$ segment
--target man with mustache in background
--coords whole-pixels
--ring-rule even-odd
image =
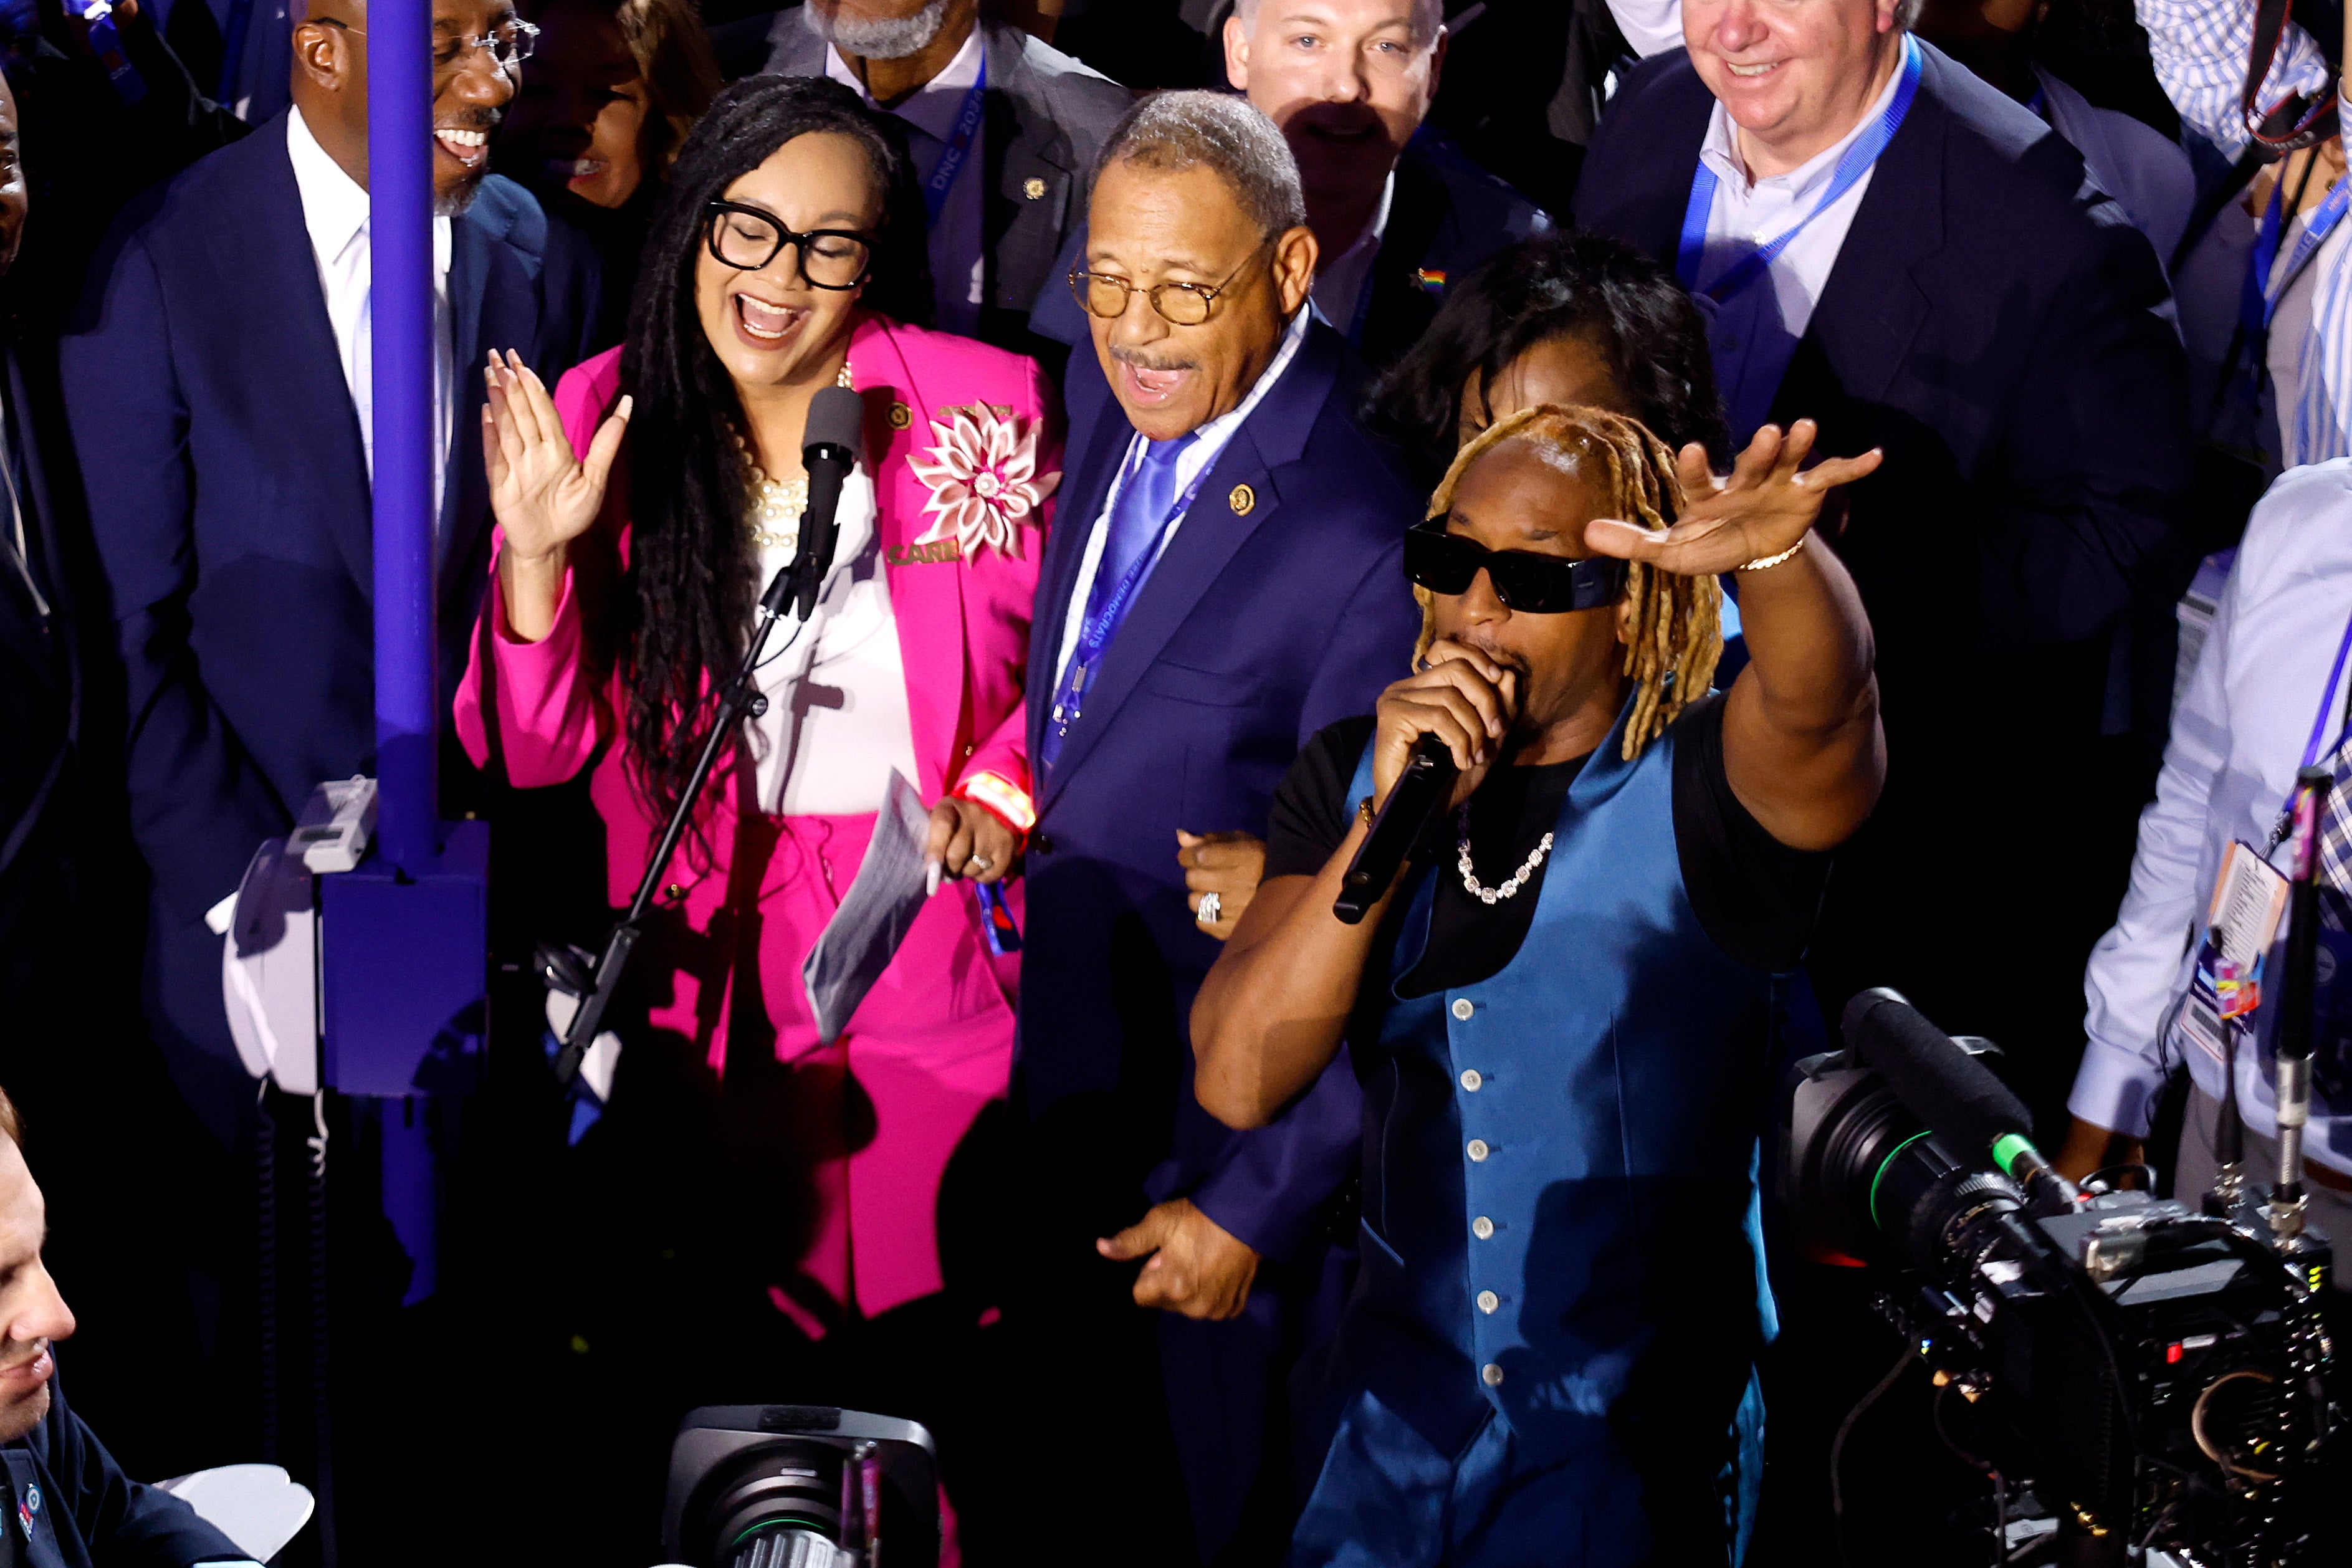
[[[1217,949],[1215,908],[1190,909],[1178,834],[1238,831],[1263,837],[1273,791],[1301,743],[1335,716],[1361,710],[1404,668],[1417,616],[1401,570],[1403,535],[1421,508],[1359,426],[1345,342],[1307,308],[1318,250],[1290,147],[1262,112],[1229,94],[1180,91],[1146,99],[1114,132],[1095,180],[1087,253],[1068,285],[1087,312],[1093,351],[1072,355],[1064,508],[1043,562],[1029,660],[1030,742],[1040,819],[1031,839],[1015,1105],[1025,1113],[1034,1189],[1018,1207],[1030,1247],[1008,1320],[1034,1364],[1025,1368],[1053,1495],[1109,1514],[1055,1532],[1091,1549],[1116,1537],[1131,1563],[1208,1563],[1239,1536],[1276,1548],[1286,1528],[1283,1386],[1325,1275],[1333,1201],[1353,1169],[1360,1102],[1352,1072],[1339,1065],[1265,1129],[1235,1134],[1193,1100],[1186,1016]],[[1171,1431],[1193,1530],[1133,1531],[1134,1519],[1181,1521],[1188,1510],[1160,1495]]]
[[[812,0],[779,11],[770,33],[769,73],[832,77],[902,125],[914,176],[924,194],[938,328],[1032,355],[1057,374],[1066,350],[1030,332],[1027,315],[1041,291],[1058,280],[1055,258],[1085,217],[1088,179],[1106,135],[1133,101],[1128,90],[998,16],[982,15],[979,0]]]
[[[137,1563],[169,1568],[216,1563],[221,1568],[255,1568],[247,1553],[171,1494],[126,1478],[98,1437],[68,1408],[58,1381],[54,1345],[75,1332],[76,1321],[42,1259],[47,1229],[45,1199],[25,1162],[16,1106],[0,1091],[0,1467],[7,1520],[0,1520],[0,1568],[22,1564],[87,1568],[94,1563]]]

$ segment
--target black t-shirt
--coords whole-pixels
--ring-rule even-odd
[[[1673,816],[1685,887],[1703,929],[1728,955],[1762,972],[1786,971],[1801,959],[1821,901],[1832,855],[1792,849],[1773,838],[1737,800],[1725,772],[1722,738],[1723,698],[1714,694],[1685,711],[1674,726]],[[1430,935],[1423,959],[1397,985],[1402,995],[1421,995],[1487,980],[1509,963],[1530,928],[1549,856],[1513,897],[1488,905],[1466,891],[1457,868],[1457,818],[1448,816],[1416,857],[1438,863]],[[1368,715],[1331,724],[1311,739],[1276,789],[1270,811],[1265,878],[1318,874],[1348,835],[1357,805],[1348,791],[1376,721]],[[1587,758],[1560,764],[1496,769],[1467,805],[1473,872],[1483,888],[1496,889],[1517,871],[1556,824],[1568,791]]]

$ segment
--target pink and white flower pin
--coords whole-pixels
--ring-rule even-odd
[[[942,411],[952,414],[952,425],[931,421],[930,428],[940,442],[925,457],[910,458],[912,471],[931,491],[924,510],[938,518],[917,543],[955,538],[961,556],[971,560],[983,545],[992,545],[1007,555],[1019,555],[1019,529],[1035,525],[1033,515],[1058,486],[1061,473],[1036,474],[1039,425],[980,405]]]

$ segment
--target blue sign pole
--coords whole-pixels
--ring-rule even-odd
[[[437,853],[437,677],[436,658],[434,471],[442,455],[434,416],[433,69],[430,0],[375,0],[369,16],[369,164],[373,453],[373,597],[379,795],[377,842],[384,859],[411,877],[423,873]]]

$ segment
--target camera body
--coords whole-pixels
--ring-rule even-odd
[[[2318,1314],[2331,1260],[2320,1237],[2275,1237],[2250,1200],[2216,1210],[2121,1190],[2050,1201],[1988,1162],[1962,1159],[1869,1065],[1843,1051],[1800,1061],[1788,1084],[1778,1175],[1779,1198],[1807,1251],[1885,1270],[1875,1306],[1934,1374],[1974,1406],[1996,1434],[1996,1468],[2033,1479],[2042,1496],[2084,1532],[2124,1547],[2174,1549],[2197,1561],[2293,1563],[2308,1546],[2315,1460],[2333,1424],[2325,1384],[2328,1349]],[[1949,1049],[1979,1058],[1990,1051],[1946,1039]]]
[[[935,1450],[929,1431],[915,1422],[825,1406],[772,1405],[701,1407],[684,1417],[673,1445],[663,1520],[663,1547],[672,1561],[699,1568],[935,1568],[940,1552],[939,1482]]]

